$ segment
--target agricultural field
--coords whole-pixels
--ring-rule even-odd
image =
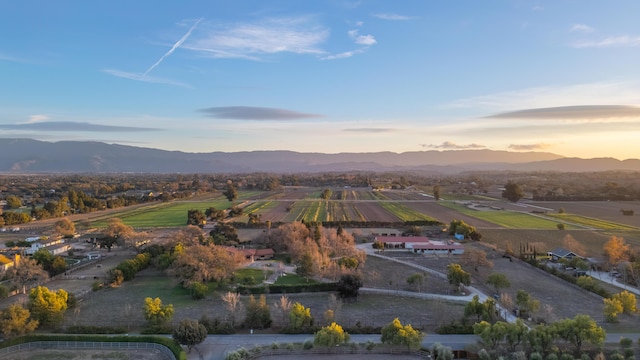
[[[554,213],[549,213],[544,216],[549,217],[559,220],[563,222],[585,227],[590,229],[599,230],[619,230],[623,231],[630,230],[637,230],[637,228],[630,226],[612,222],[599,219],[593,218],[572,214],[564,213],[560,214]]]
[[[190,209],[197,209],[203,211],[210,207],[218,209],[225,209],[241,203],[238,201],[232,203],[225,199],[208,201],[179,201],[168,203],[154,204],[130,210],[125,209],[108,217],[118,217],[127,225],[137,228],[164,227],[176,227],[185,226],[187,222],[187,214]],[[108,219],[91,220],[91,226],[100,227],[106,226]]]
[[[453,202],[443,202],[438,202],[438,204],[457,211],[466,215],[480,219],[500,226],[506,228],[533,229],[557,229],[558,222],[543,218],[544,217],[536,216],[527,213],[499,210],[479,210],[471,209],[461,204]],[[566,225],[566,229],[571,229],[572,225]]]
[[[585,217],[600,219],[606,221],[630,226],[640,228],[640,202],[636,201],[622,202],[610,201],[584,201],[566,202],[531,202],[527,204],[548,208],[553,212],[558,213],[560,208],[564,209],[566,213],[574,214]],[[634,216],[626,216],[621,213],[622,209],[629,210],[634,210]]]
[[[436,202],[432,200],[433,201],[415,202],[410,202],[404,203],[406,206],[428,216],[434,218],[444,224],[448,224],[453,220],[461,220],[468,224],[479,228],[492,227],[496,227],[496,224],[464,214],[452,208],[440,205],[441,201]]]

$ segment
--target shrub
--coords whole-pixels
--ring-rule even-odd
[[[619,342],[620,346],[625,349],[630,348],[633,344],[633,343],[632,339],[628,338],[622,337]]]
[[[543,355],[541,353],[537,352],[532,352],[529,357],[529,360],[543,360]]]
[[[205,298],[205,296],[208,290],[208,286],[206,284],[199,282],[195,282],[190,286],[190,291],[191,295],[194,300],[199,300]]]
[[[305,341],[303,345],[303,349],[308,350],[312,349],[313,347],[313,342],[312,340],[308,340],[306,341]]]

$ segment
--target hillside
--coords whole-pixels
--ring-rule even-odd
[[[27,139],[0,139],[0,172],[12,173],[59,172],[91,172],[102,173],[125,172],[150,173],[237,173],[260,172],[286,173],[303,172],[386,171],[417,171],[435,174],[453,174],[465,171],[511,170],[516,171],[592,171],[625,170],[640,171],[640,160],[592,159],[566,158],[555,154],[543,152],[516,152],[485,150],[426,151],[398,153],[389,152],[324,154],[320,153],[301,153],[290,151],[261,151],[192,153],[92,142],[69,141],[55,142],[46,142]]]

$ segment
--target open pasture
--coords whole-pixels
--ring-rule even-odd
[[[637,228],[630,226],[612,222],[594,218],[586,217],[584,216],[566,213],[559,214],[553,213],[545,214],[546,217],[550,217],[567,223],[580,225],[589,228],[599,230],[636,230]]]
[[[531,215],[527,213],[509,211],[497,210],[488,210],[486,211],[470,209],[463,205],[453,202],[437,202],[441,205],[457,211],[466,215],[473,217],[507,228],[532,229],[557,229],[557,222],[537,216]],[[573,228],[569,225],[565,227],[568,229]]]
[[[563,239],[567,236],[573,237],[583,248],[587,257],[598,257],[602,255],[604,243],[609,240],[610,235],[604,233],[585,230],[542,230],[520,229],[483,229],[481,233],[483,234],[482,242],[491,244],[496,246],[500,249],[506,249],[509,244],[517,256],[520,246],[535,245],[537,252],[544,253],[559,247],[563,247]]]

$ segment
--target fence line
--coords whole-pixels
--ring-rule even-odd
[[[24,351],[36,350],[57,349],[93,350],[137,350],[154,351],[161,359],[172,360],[176,360],[176,358],[171,350],[165,346],[157,343],[137,342],[105,342],[83,341],[35,341],[21,344],[15,345],[0,349],[0,355],[6,355]]]

